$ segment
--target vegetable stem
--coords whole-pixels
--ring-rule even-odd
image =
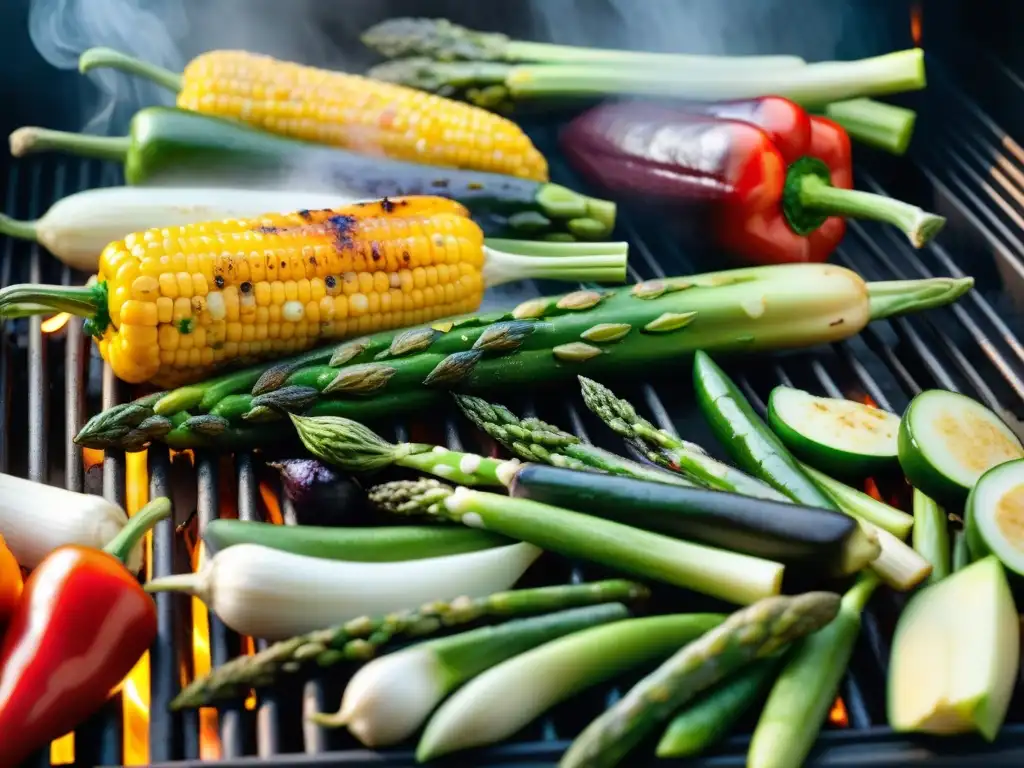
[[[825,115],[843,127],[851,138],[863,144],[877,148],[898,156],[905,154],[912,137],[916,120],[916,114],[913,110],[865,98],[860,98],[830,103],[824,109]]]
[[[740,604],[747,604],[779,592],[784,566],[768,560],[680,541],[618,523],[528,500],[461,488],[453,489],[429,478],[415,481],[397,481],[374,487],[369,493],[370,500],[382,509],[400,514],[431,515],[503,534],[553,552],[589,560]]]
[[[877,194],[857,190],[836,188],[815,174],[801,174],[799,180],[799,202],[802,207],[822,214],[880,221],[894,225],[904,233],[915,248],[920,248],[936,236],[945,224],[945,218],[925,211],[917,206]],[[795,162],[791,170],[798,167]]]
[[[33,241],[37,240],[38,234],[38,220],[20,220],[1,214],[0,215],[0,234],[19,239]]]
[[[914,524],[912,538],[914,549],[933,565],[929,583],[936,583],[951,573],[951,552],[947,517],[945,512],[934,500],[914,488],[913,498]]]
[[[126,160],[132,140],[127,136],[101,136],[61,131],[31,126],[19,128],[10,134],[9,141],[11,154],[17,158],[28,154],[51,151],[64,152],[83,157],[122,163]]]
[[[801,462],[800,467],[822,491],[826,493],[842,511],[887,531],[899,539],[905,539],[914,524],[914,517],[828,476],[820,471]]]
[[[104,551],[120,560],[125,562],[144,535],[148,532],[160,521],[169,517],[172,510],[170,500],[164,496],[152,500],[132,516],[122,530],[104,547]]]
[[[484,246],[485,260],[483,273],[486,284],[492,286],[528,278],[588,282],[625,282],[628,244],[624,242],[600,244],[595,248],[588,243],[537,243],[523,240],[513,251],[501,251],[494,245],[495,240]]]
[[[98,282],[91,286],[84,287],[54,286],[42,284],[16,284],[0,290],[0,319],[7,317],[9,312],[14,316],[23,315],[28,307],[31,314],[43,314],[35,309],[44,309],[48,312],[67,312],[76,316],[88,318],[83,330],[89,335],[101,335],[110,324],[110,317],[107,306],[107,286],[105,282]]]
[[[81,54],[79,61],[79,72],[85,74],[94,69],[101,68],[110,68],[147,79],[176,93],[182,89],[182,76],[167,69],[127,55],[116,50],[104,47],[95,47],[87,50]]]
[[[961,278],[932,278],[920,280],[876,281],[867,283],[870,319],[875,321],[944,306],[954,301],[974,287],[974,277]]]

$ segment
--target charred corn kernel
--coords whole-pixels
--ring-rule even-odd
[[[546,161],[516,123],[480,108],[407,87],[358,76],[309,67],[242,51],[224,50],[205,53],[192,60],[185,69],[177,102],[181,108],[244,121],[271,132],[315,142],[357,149],[371,145],[389,157],[507,174],[542,181],[549,179]]]
[[[321,340],[413,324],[477,307],[482,295],[483,235],[460,204],[443,198],[413,197],[358,204],[335,210],[311,211],[155,229],[129,235],[121,243],[113,243],[101,254],[100,279],[105,280],[112,324],[99,348],[118,376],[132,383],[150,381],[161,386],[174,386],[208,376],[213,366],[235,362],[243,354],[256,359],[275,357],[310,348]]]

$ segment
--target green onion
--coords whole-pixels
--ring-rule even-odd
[[[428,723],[416,751],[417,761],[422,762],[456,751],[498,742],[516,733],[557,703],[630,670],[664,658],[681,646],[720,624],[726,618],[719,614],[689,614],[630,619],[588,629],[554,640],[493,667],[468,682],[439,707]]]
[[[829,103],[824,110],[825,116],[841,125],[852,139],[898,156],[904,155],[912,137],[917,115],[913,110],[864,98]]]
[[[914,524],[914,518],[910,515],[845,484],[805,464],[800,464],[803,470],[821,490],[825,493],[845,512],[885,530],[902,540],[906,539]]]
[[[532,501],[473,490],[465,487],[453,489],[430,478],[411,481],[395,481],[375,487],[369,493],[370,501],[382,509],[400,514],[430,515],[505,535],[566,556],[584,559],[740,604],[747,604],[780,592],[784,566],[777,562],[681,541],[619,523]]]
[[[951,551],[946,513],[935,501],[915,488],[913,494],[914,524],[912,539],[914,549],[932,564],[932,571],[929,584],[943,579],[951,573]]]

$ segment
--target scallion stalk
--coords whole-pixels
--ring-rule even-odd
[[[801,462],[801,468],[821,490],[825,493],[844,511],[887,531],[902,540],[906,539],[914,524],[914,518],[910,515],[845,484]]]
[[[825,106],[824,111],[825,116],[841,125],[852,139],[901,157],[906,151],[912,137],[916,121],[916,114],[913,110],[865,98],[858,98],[842,101],[834,102]]]
[[[784,568],[782,563],[681,541],[614,522],[532,501],[473,490],[465,487],[454,489],[432,479],[425,479],[389,482],[371,489],[369,497],[379,508],[401,514],[430,515],[502,534],[566,556],[584,559],[740,604],[751,603],[779,592]]]
[[[946,512],[933,500],[915,488],[913,495],[914,524],[912,538],[914,549],[932,565],[932,572],[928,583],[934,583],[948,576],[951,571],[951,549]]]

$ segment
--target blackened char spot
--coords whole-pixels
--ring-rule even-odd
[[[327,231],[331,234],[334,239],[336,248],[343,249],[348,248],[352,246],[352,231],[355,226],[357,221],[355,217],[341,214],[337,214],[328,218],[325,224]]]
[[[832,322],[829,324],[831,328],[832,327],[841,325],[845,322],[843,318],[840,318]]]
[[[381,258],[380,247],[378,241],[373,241],[371,245],[371,253],[373,261],[379,261]]]
[[[331,289],[335,288],[337,283],[336,278],[332,275],[330,275],[325,278],[325,283],[327,288]]]
[[[303,209],[298,211],[299,216],[306,221],[312,221],[312,214],[309,210]]]
[[[310,265],[316,266],[318,262],[315,256],[310,256],[308,260]]]
[[[281,260],[280,264],[281,268],[285,268],[287,265],[287,261],[285,260]]]
[[[395,209],[395,205],[389,198],[385,197],[380,201],[381,208],[384,213],[390,213]]]
[[[275,234],[280,231],[278,227],[272,226],[266,226],[262,225],[255,228],[255,232],[263,234]]]
[[[225,284],[224,276],[219,275],[215,275],[214,280],[215,283],[218,288],[223,288]]]
[[[240,291],[244,294],[248,294],[252,289],[252,283],[248,281],[245,281],[240,284]]]
[[[402,255],[403,262],[408,263],[411,259],[411,257],[408,251],[403,250]]]

